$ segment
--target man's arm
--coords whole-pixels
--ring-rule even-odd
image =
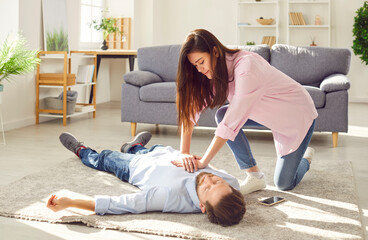
[[[96,196],[95,200],[73,199],[65,197],[57,197],[56,195],[52,195],[49,199],[47,203],[47,207],[55,212],[57,212],[71,207],[93,211],[97,214],[101,215],[108,214],[120,214],[131,213],[136,214],[145,212],[156,211],[163,211],[165,207],[166,201],[168,200],[169,194],[168,190],[164,187],[154,187],[137,193],[125,194],[118,196]]]
[[[56,212],[72,207],[82,209],[93,211],[95,210],[95,201],[93,200],[77,199],[73,199],[65,197],[60,197],[59,199],[56,195],[52,195],[49,199],[47,203],[47,207],[53,211]]]

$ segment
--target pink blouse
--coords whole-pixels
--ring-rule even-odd
[[[292,153],[298,148],[305,137],[313,121],[318,115],[312,99],[307,91],[297,82],[271,65],[263,58],[259,55],[251,52],[244,51],[240,51],[234,54],[227,54],[226,58],[229,80],[229,90],[228,97],[229,105],[226,113],[222,121],[218,126],[215,132],[216,136],[233,141],[247,120],[251,119],[271,129],[273,134],[277,155],[282,156]],[[197,117],[196,123],[199,117],[199,113]]]

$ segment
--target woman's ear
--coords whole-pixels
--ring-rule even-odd
[[[214,55],[218,58],[219,56],[219,51],[217,47],[215,45],[213,48]]]

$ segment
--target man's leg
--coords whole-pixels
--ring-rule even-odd
[[[149,148],[145,148],[144,146],[138,145],[135,146],[131,148],[130,149],[128,153],[133,154],[144,154],[154,151],[156,149],[158,149],[164,147],[164,146],[160,144],[156,144]]]
[[[291,190],[301,181],[305,174],[309,169],[310,163],[306,157],[305,154],[311,139],[314,130],[315,122],[314,120],[311,126],[304,139],[298,149],[294,152],[290,154],[280,157],[278,157],[275,169],[274,180],[275,185],[281,190]]]
[[[85,165],[94,169],[108,172],[113,173],[120,179],[124,181],[129,181],[129,165],[130,161],[134,158],[135,154],[128,154],[109,150],[105,150],[100,153],[98,153],[94,150],[87,148],[80,142],[70,133],[62,133],[59,138],[62,144],[69,150],[76,154],[82,161]]]
[[[80,157],[82,161],[85,165],[95,169],[112,173],[120,179],[124,181],[129,181],[129,162],[136,156],[133,154],[123,153],[116,151],[108,150],[104,150],[100,153],[97,153],[96,151],[89,148],[85,148],[80,150]]]
[[[124,153],[131,153],[130,150],[134,147],[138,145],[142,146],[143,147],[148,143],[152,136],[153,135],[149,132],[147,130],[136,135],[136,137],[130,142],[128,142],[122,145],[120,151]]]

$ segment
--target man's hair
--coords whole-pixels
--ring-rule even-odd
[[[213,207],[207,200],[205,204],[207,216],[210,222],[214,223],[219,224],[225,227],[237,224],[242,220],[244,215],[246,211],[246,206],[245,202],[244,197],[239,191],[230,186],[233,192],[229,194],[220,199],[218,203]]]

